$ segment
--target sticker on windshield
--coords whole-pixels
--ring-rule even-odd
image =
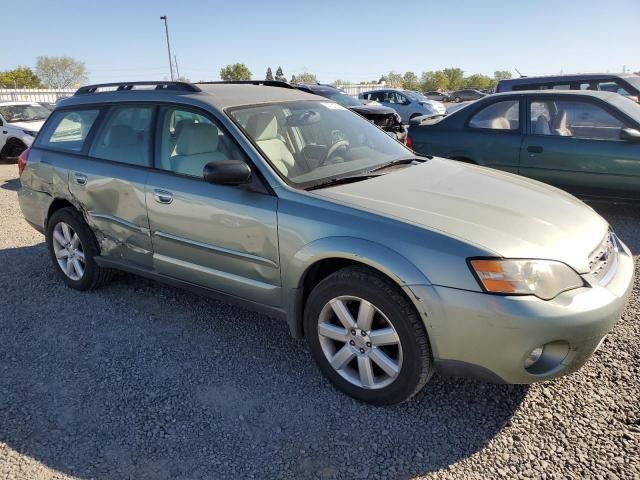
[[[334,110],[345,110],[347,109],[337,103],[325,102],[321,102],[322,105],[329,109]]]

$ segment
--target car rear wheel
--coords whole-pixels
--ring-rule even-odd
[[[22,141],[15,139],[10,139],[5,145],[0,153],[0,159],[7,162],[16,162],[20,155],[27,147]]]
[[[455,103],[460,103],[461,99],[460,97],[455,97],[454,100]]]
[[[360,266],[345,268],[329,276],[318,284],[310,294],[305,310],[305,334],[312,354],[321,371],[338,388],[357,399],[377,405],[388,405],[405,401],[422,389],[432,375],[432,360],[428,339],[420,318],[412,305],[397,286],[373,270]]]
[[[79,290],[87,290],[99,287],[108,281],[112,275],[112,270],[101,267],[95,262],[95,258],[98,254],[98,247],[92,232],[78,211],[72,208],[65,208],[55,211],[47,223],[47,232],[46,239],[49,251],[54,267],[65,283],[72,288]]]

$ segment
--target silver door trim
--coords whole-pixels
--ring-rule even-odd
[[[154,231],[153,235],[166,239],[213,251],[213,252],[231,257],[249,261],[261,264],[275,268],[277,268],[278,264],[269,259],[260,256],[234,250],[182,237],[159,231]]]

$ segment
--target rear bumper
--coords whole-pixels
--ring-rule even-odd
[[[474,377],[497,382],[524,384],[547,380],[570,373],[581,367],[597,348],[603,339],[616,323],[625,307],[632,289],[634,267],[631,253],[623,246],[619,253],[618,268],[615,275],[606,286],[592,286],[565,292],[549,302],[527,296],[518,297],[500,296],[436,286],[407,286],[425,309],[423,316],[432,347],[436,369],[443,374]],[[526,370],[524,361],[532,350],[547,344],[543,357],[548,354],[548,360]]]

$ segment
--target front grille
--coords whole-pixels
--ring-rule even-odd
[[[613,235],[613,232],[609,231],[601,243],[589,256],[589,267],[590,273],[594,275],[599,280],[603,280],[612,270],[617,264],[617,251],[616,242]]]

